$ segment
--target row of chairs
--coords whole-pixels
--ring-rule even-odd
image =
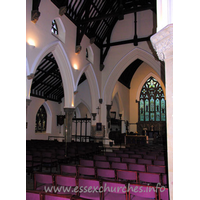
[[[105,180],[101,180],[81,177],[77,178],[74,176],[55,175],[45,174],[34,174],[34,190],[59,194],[63,194],[77,196],[88,199],[113,199],[118,200],[139,199],[143,200],[145,198],[168,200],[168,189],[158,184],[155,186],[143,185],[135,183],[131,183],[115,181]],[[43,183],[43,185],[37,185],[37,182]]]
[[[110,162],[112,163],[105,161],[97,161],[96,160],[95,165],[89,166],[91,165],[85,165],[81,163],[81,165],[69,165],[71,164],[60,165],[60,172],[71,173],[77,173],[78,169],[80,169],[80,167],[84,167],[97,168],[111,169],[126,170],[143,172],[156,173],[161,173],[165,174],[166,172],[166,168],[165,166],[153,165],[140,164],[130,163],[126,163]]]
[[[139,151],[141,152],[131,152],[121,153],[109,152],[105,152],[105,156],[112,156],[124,158],[137,158],[152,159],[161,160],[165,160],[164,155],[160,155],[160,154],[156,152],[150,153],[147,154],[146,150],[145,152]]]
[[[78,177],[89,177],[101,179],[110,180],[124,181],[142,183],[156,184],[160,182],[161,183],[165,186],[167,186],[167,177],[166,173],[144,172],[145,171],[130,170],[112,169],[100,168],[81,166],[61,165],[60,170],[61,168],[61,175],[72,175]]]
[[[34,156],[35,152],[40,152],[40,154],[45,151],[51,152],[54,157],[59,157],[61,161],[65,161],[70,159],[70,160],[74,159],[75,160],[80,157],[86,157],[90,156],[94,154],[98,154],[101,152],[102,148],[102,147],[100,144],[96,143],[91,143],[71,142],[66,144],[65,142],[57,142],[41,140],[33,140],[25,142],[27,143],[26,150],[26,154],[29,154]],[[67,153],[67,159],[66,157],[65,153],[66,155]]]
[[[39,191],[27,190],[26,193],[26,200],[79,200],[83,199],[83,198],[76,196],[72,195],[68,195],[56,194],[43,192]]]
[[[135,155],[129,158],[127,157],[120,157],[112,156],[98,155],[94,155],[93,158],[93,160],[89,161],[88,159],[88,164],[90,161],[91,165],[93,163],[94,165],[94,161],[103,161],[116,162],[120,162],[135,163],[140,164],[161,165],[165,166],[165,160],[149,159],[137,157],[137,155]]]

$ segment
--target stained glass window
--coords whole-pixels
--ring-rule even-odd
[[[56,35],[58,35],[58,28],[55,20],[53,20],[52,23],[51,32]]]
[[[160,121],[160,100],[157,98],[155,103],[156,107],[156,121]]]
[[[46,130],[46,126],[47,116],[46,111],[43,105],[39,108],[39,109],[36,115],[35,131],[36,132],[45,132]]]
[[[165,101],[163,97],[161,100],[161,121],[165,121]]]
[[[140,121],[144,121],[144,102],[141,98],[140,103]]]
[[[143,86],[140,95],[140,100],[139,107],[140,113],[139,111],[140,116],[140,118],[139,116],[140,121],[165,121],[166,119],[166,105],[162,88],[156,79],[152,77],[150,77]]]

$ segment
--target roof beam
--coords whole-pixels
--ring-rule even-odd
[[[135,39],[129,39],[131,40],[127,40],[115,42],[108,44],[103,44],[103,47],[112,46],[122,45],[132,43],[134,43]],[[153,35],[151,35],[143,38],[137,38],[137,42],[149,41],[151,36]]]
[[[33,82],[35,83],[33,83],[31,88],[35,89],[33,88],[37,86],[37,84],[41,83],[44,79],[45,79],[59,67],[56,65],[54,65],[49,71],[45,73],[41,76],[40,75],[40,79],[39,77],[36,81]]]
[[[81,49],[82,48],[80,44],[85,33],[87,29],[87,23],[82,25],[81,24],[77,25],[76,41],[75,53],[78,54],[80,53]],[[89,17],[89,11],[91,10],[87,8],[89,7],[90,9],[91,2],[91,0],[89,0],[86,2],[88,3],[84,5],[85,13],[85,18],[88,19]]]
[[[62,83],[62,81],[59,81],[58,83],[54,85],[51,89],[46,92],[45,92],[44,96],[46,97],[50,94],[54,92],[53,91],[57,90],[58,88]]]
[[[156,6],[152,5],[147,5],[149,6],[143,6],[135,8],[127,9],[120,12],[119,11],[104,15],[103,14],[97,17],[94,17],[89,19],[78,21],[78,23],[83,23],[81,24],[88,23],[94,21],[102,20],[103,19],[113,17],[118,17],[120,15],[124,15],[136,12],[138,12],[146,10],[152,9]]]
[[[110,48],[110,44],[109,46],[110,42],[111,34],[114,27],[117,21],[117,19],[115,19],[112,25],[109,29],[109,31],[107,35],[107,42],[108,46],[107,44],[105,51],[103,53],[103,47],[104,49],[103,45],[101,48],[100,55],[100,70],[101,72],[104,68],[105,67],[103,63],[105,59]]]

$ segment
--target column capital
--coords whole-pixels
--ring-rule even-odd
[[[158,56],[159,60],[164,61],[167,59],[171,58],[173,55],[173,24],[170,24],[168,25],[152,36],[151,37],[150,39],[153,46]]]
[[[75,109],[76,108],[64,108],[64,110],[65,114],[69,113],[73,113]]]

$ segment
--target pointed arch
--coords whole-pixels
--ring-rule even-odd
[[[119,109],[119,113],[123,111],[124,110],[122,100],[120,95],[117,91],[114,95],[113,93],[113,98],[111,99],[116,99],[116,100],[118,104]]]
[[[106,103],[106,104],[110,104],[112,97],[112,93],[115,85],[118,79],[122,73],[131,63],[137,59],[139,59],[145,62],[150,66],[157,72],[160,77],[161,73],[161,67],[160,62],[155,59],[153,55],[146,51],[139,48],[135,48],[120,59],[116,65],[113,68],[107,80],[103,90],[103,94],[104,100]]]
[[[46,111],[47,115],[47,120],[46,133],[52,133],[52,113],[49,106],[47,102],[44,102],[43,105]]]
[[[27,56],[26,58],[26,76],[30,75],[29,68],[29,64]]]
[[[163,82],[159,76],[158,76],[154,73],[150,72],[149,74],[144,77],[139,86],[137,90],[136,97],[137,101],[141,100],[140,99],[140,93],[142,89],[143,86],[149,77],[150,79],[151,75],[153,77],[158,81],[162,88],[164,93],[165,99],[166,101],[165,87]]]
[[[49,53],[52,52],[55,58],[59,68],[62,79],[64,92],[64,107],[73,107],[74,103],[74,98],[75,84],[73,75],[72,68],[67,55],[60,41],[56,41],[48,45],[40,51],[40,52],[37,56],[30,70],[30,74],[35,74],[37,68],[42,59]],[[31,84],[26,87],[28,87],[27,89],[29,92],[30,94],[31,85]]]
[[[88,110],[91,115],[91,110],[89,106],[84,100],[80,99],[75,105],[75,108],[79,108],[77,107],[82,103]],[[79,111],[80,113],[80,110]]]
[[[76,85],[76,91],[77,89],[79,80],[83,73],[85,73],[85,74],[87,78],[90,90],[92,104],[91,107],[91,113],[96,113],[96,109],[98,106],[99,105],[100,93],[98,82],[93,68],[91,64],[89,64],[85,66],[81,71],[77,80]]]
[[[28,76],[30,76],[30,71],[28,59],[26,56],[26,99],[30,99],[30,90],[32,81],[28,79]]]

